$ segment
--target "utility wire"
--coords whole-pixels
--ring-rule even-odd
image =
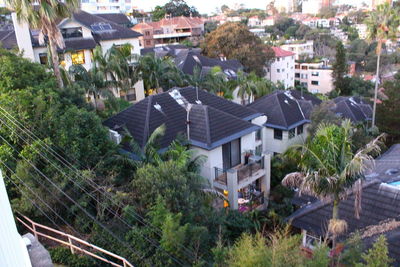
[[[101,202],[85,189],[78,183],[68,177],[68,175],[64,172],[56,165],[40,152],[33,147],[34,150],[45,160],[46,160],[55,168],[65,177],[70,181],[77,186],[88,195],[95,201],[100,205],[106,204]],[[130,228],[134,227],[128,223],[114,212],[114,211],[107,207],[106,208],[106,209],[124,224]],[[157,241],[155,241],[150,238],[146,237],[143,233],[139,232],[138,232],[143,238],[153,246],[157,248],[161,248],[160,247],[157,243]],[[163,249],[168,256],[176,262],[182,265],[184,265],[182,263],[168,252]],[[29,142],[27,141],[17,133],[15,134],[29,146]],[[0,118],[0,121],[4,124],[11,130],[13,130],[7,123]],[[95,209],[97,208],[93,206],[94,205],[89,202],[89,206],[90,205]],[[5,141],[11,146],[4,138],[0,136],[0,138],[1,138]],[[77,193],[76,189],[72,189]],[[17,151],[14,147],[13,150]],[[97,190],[97,187],[93,189]]]
[[[132,249],[130,245],[117,236],[100,222],[92,215],[87,211],[79,204],[72,198],[67,194],[49,178],[42,172],[33,164],[21,154],[22,158],[34,168],[36,172],[37,172],[44,178],[61,193],[75,205],[81,210],[93,221],[102,228],[108,233],[122,244],[128,248],[133,253],[142,260],[142,256],[136,251]],[[10,146],[14,151],[18,152],[4,137],[0,135],[0,138]]]
[[[39,140],[39,145],[43,147],[50,154],[69,169],[77,174],[77,176],[83,177],[82,176],[78,169],[67,160],[52,149],[49,145],[42,141],[33,133],[22,124],[4,109],[0,107],[4,114],[6,114],[8,120],[10,121],[23,132],[28,135],[28,137],[35,141],[35,138]],[[134,211],[131,210],[126,213],[133,216],[134,219],[143,225],[149,227],[157,235],[161,238],[162,231],[150,223],[146,221],[147,220]],[[109,194],[109,193],[105,191],[99,192],[104,196],[120,209],[122,208]],[[190,258],[194,256],[194,252],[179,244],[182,249],[189,254],[185,255]],[[97,191],[100,186],[91,180],[86,180],[88,184],[89,184]],[[74,160],[78,165],[83,166],[79,162]],[[19,136],[22,139],[27,143],[26,140]],[[99,200],[95,199],[97,202]],[[33,136],[36,138],[31,137]]]

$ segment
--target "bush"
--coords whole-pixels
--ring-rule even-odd
[[[97,262],[91,258],[87,257],[89,256],[84,256],[73,254],[70,252],[69,248],[61,247],[50,248],[49,250],[53,263],[62,264],[66,265],[70,267],[90,267],[99,266],[99,263],[95,263]]]

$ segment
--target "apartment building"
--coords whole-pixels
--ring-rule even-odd
[[[334,89],[332,75],[332,70],[324,61],[319,63],[295,63],[295,83],[305,88],[312,93],[317,93],[326,94],[330,92]]]
[[[256,208],[265,208],[265,201],[269,194],[270,186],[270,155],[263,153],[263,126],[267,116],[254,110],[193,87],[185,88],[174,88],[166,92],[148,97],[105,121],[104,125],[109,127],[111,136],[117,143],[121,141],[125,128],[137,142],[139,146],[143,147],[154,130],[164,124],[166,128],[165,133],[159,143],[161,150],[166,150],[173,140],[179,135],[185,135],[194,153],[193,157],[202,155],[207,158],[201,168],[201,175],[208,180],[210,185],[215,189],[226,195],[229,202],[230,208],[244,211]],[[123,149],[129,152],[129,146],[122,144]],[[220,205],[225,207],[228,202]]]
[[[133,5],[132,0],[81,0],[80,3],[80,8],[84,11],[91,13],[126,13],[133,10]]]
[[[204,22],[201,18],[195,17],[186,17],[183,16],[179,17],[165,18],[157,22],[148,22],[140,23],[131,28],[133,30],[139,32],[143,35],[140,39],[141,46],[145,47],[145,48],[174,43],[178,43],[186,39],[187,39],[195,43],[199,42],[204,32]]]
[[[310,41],[289,41],[281,46],[282,49],[295,53],[295,60],[298,60],[302,58],[313,58],[314,56],[314,51],[313,47],[314,43],[311,39]]]
[[[303,0],[302,3],[302,13],[305,14],[310,14],[315,15],[319,13],[322,8],[331,6],[333,0]]]
[[[280,83],[284,85],[285,89],[293,88],[295,84],[294,75],[295,77],[295,68],[294,70],[295,62],[295,53],[293,52],[287,51],[279,47],[272,47],[275,54],[275,58],[271,64],[265,68],[266,72],[266,76],[265,77],[275,83]]]
[[[307,127],[309,128],[311,112],[315,106],[320,104],[322,101],[312,95],[295,90],[288,90],[284,91],[278,91],[260,98],[247,106],[254,110],[266,115],[268,119],[264,125],[263,138],[263,151],[275,154],[283,153],[292,145],[304,143],[308,135]]]
[[[268,5],[273,4],[273,5],[279,13],[290,13],[294,11],[295,5],[295,1],[291,0],[268,0],[266,4]]]
[[[79,64],[83,66],[88,70],[92,67],[92,55],[93,49],[97,46],[101,46],[103,53],[105,53],[113,46],[119,46],[129,43],[132,47],[132,54],[140,55],[140,51],[139,38],[141,34],[130,29],[119,25],[102,17],[91,14],[81,10],[74,12],[70,18],[63,19],[58,25],[64,39],[65,49],[58,49],[60,61],[60,63],[67,71],[71,65]],[[8,48],[17,47],[24,52],[23,56],[35,62],[43,64],[48,64],[48,49],[46,45],[39,42],[39,31],[34,29],[30,29],[27,23],[18,22],[15,13],[12,13],[14,28],[7,37],[6,42]],[[114,87],[113,92],[116,97],[122,97],[132,102],[134,102],[144,98],[144,90],[143,83],[141,80],[131,89],[127,92],[123,92]]]

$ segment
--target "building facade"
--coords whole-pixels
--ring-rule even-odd
[[[127,13],[132,10],[133,7],[132,0],[81,0],[80,3],[80,8],[84,11],[91,13]]]
[[[295,53],[293,52],[287,51],[279,47],[272,47],[275,54],[275,57],[273,61],[270,65],[266,67],[266,75],[265,77],[275,83],[279,83],[283,84],[285,89],[293,88],[295,84],[294,75],[295,77]]]
[[[67,70],[73,65],[82,65],[88,70],[93,66],[92,58],[93,50],[96,46],[100,46],[104,54],[113,46],[121,46],[125,44],[130,44],[132,48],[131,54],[139,55],[141,47],[139,41],[141,34],[98,16],[80,10],[73,13],[71,17],[61,21],[58,26],[64,39],[65,49],[58,49],[59,54],[60,64]],[[48,64],[48,50],[46,45],[39,42],[39,32],[35,30],[30,29],[27,23],[18,22],[15,12],[13,14],[14,34],[16,38],[16,45],[26,58],[42,64]],[[115,96],[124,98],[132,102],[140,100],[144,98],[144,91],[143,82],[139,81],[131,89],[126,92],[121,92],[117,87],[112,90]]]
[[[288,42],[282,45],[281,46],[282,49],[295,53],[295,60],[298,60],[302,58],[313,58],[314,56],[314,51],[313,47],[314,43],[311,39],[311,41],[302,42],[304,41],[296,42]]]
[[[312,93],[317,93],[326,94],[330,92],[334,89],[333,82],[332,73],[332,69],[324,63],[322,62],[320,63],[296,63],[295,68],[295,83],[305,88]]]
[[[204,22],[201,18],[195,17],[186,17],[182,16],[180,17],[165,18],[157,22],[150,22],[140,23],[131,28],[133,30],[139,32],[143,35],[140,39],[141,45],[146,48],[174,43],[178,43],[186,39],[191,41],[196,44],[199,43],[204,32]]]

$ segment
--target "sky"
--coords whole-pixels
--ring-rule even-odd
[[[209,14],[215,11],[218,6],[218,8],[225,4],[233,8],[236,3],[244,3],[246,7],[251,8],[255,8],[266,9],[266,0],[244,0],[240,1],[236,0],[186,0],[189,6],[194,6],[198,9],[200,13],[207,13]],[[149,11],[157,5],[163,5],[169,1],[167,0],[133,0],[133,5],[139,9],[146,10],[144,11]]]

